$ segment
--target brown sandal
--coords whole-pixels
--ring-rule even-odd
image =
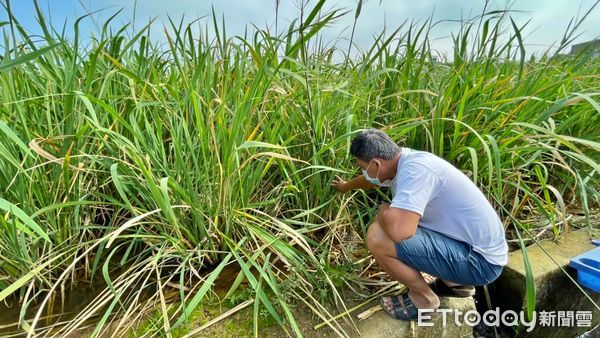
[[[379,298],[380,305],[386,314],[395,319],[409,321],[418,319],[418,310],[409,298],[407,293],[404,293],[397,296],[388,296],[393,306],[393,307],[390,311],[385,305],[384,297]]]
[[[450,287],[439,278],[437,278],[432,282],[428,283],[433,292],[437,295],[441,297],[448,297],[465,298],[472,297],[475,293],[475,287],[468,285],[464,285],[454,286]]]

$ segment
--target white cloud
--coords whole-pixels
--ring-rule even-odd
[[[168,25],[168,16],[177,21],[184,15],[187,22],[203,16],[209,16],[201,21],[201,25],[212,31],[211,7],[213,6],[219,20],[224,15],[228,36],[243,34],[245,27],[254,24],[264,29],[267,25],[273,30],[275,19],[275,0],[137,0],[136,24],[138,28],[147,23],[149,18],[157,18],[157,25],[153,28],[153,32],[162,32],[162,25]],[[448,19],[453,20],[465,19],[480,14],[484,5],[484,0],[366,0],[359,19],[354,41],[365,48],[372,44],[374,35],[380,33],[386,25],[389,33],[406,20],[424,21],[434,13],[434,20]],[[570,19],[576,15],[580,6],[585,10],[593,5],[595,0],[566,1],[540,0],[536,1],[522,0],[502,1],[491,2],[489,9],[502,9],[511,4],[511,9],[523,11],[511,14],[520,25],[531,19],[525,33],[528,52],[538,52],[545,49],[549,45],[561,39]],[[325,41],[337,38],[340,34],[348,39],[353,21],[357,0],[329,0],[325,8],[346,8],[350,13],[325,30],[323,37]],[[109,7],[101,16],[105,18],[120,8],[125,8],[120,22],[130,21],[133,17],[134,0],[82,0],[93,10]],[[431,33],[433,47],[446,52],[451,52],[450,32],[456,31],[458,23],[442,22]],[[292,20],[299,17],[299,6],[307,0],[281,0],[279,10],[279,30],[284,31]],[[596,22],[600,21],[600,8],[596,8],[581,28],[582,35],[575,42],[590,40],[600,36],[600,29]],[[71,5],[82,12],[77,0],[71,0]],[[52,0],[46,0],[51,9],[58,4]],[[308,0],[308,8],[312,8],[318,0]]]

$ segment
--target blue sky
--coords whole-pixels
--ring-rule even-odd
[[[275,7],[275,0],[138,0],[135,9],[135,27],[141,27],[151,18],[157,18],[152,31],[158,40],[162,38],[163,24],[168,24],[167,15],[179,20],[184,14],[187,21],[210,15],[212,5],[219,16],[224,15],[229,36],[243,34],[244,28],[252,23],[262,28],[268,26],[274,29]],[[405,20],[423,20],[433,14],[436,20],[446,19],[451,20],[472,17],[480,13],[484,5],[484,0],[367,0],[363,6],[361,15],[358,21],[354,40],[365,49],[370,46],[374,36],[385,27],[392,31]],[[519,11],[512,14],[516,21],[521,24],[532,19],[525,31],[527,53],[539,53],[560,40],[571,18],[581,14],[593,4],[595,0],[513,0],[511,1],[493,1],[488,8],[493,9],[503,9],[507,7]],[[38,0],[39,5],[55,27],[61,29],[66,19],[67,24],[66,28],[69,33],[75,19],[89,11],[103,10],[98,14],[84,20],[82,30],[86,34],[96,29],[98,24],[122,7],[123,11],[117,20],[117,24],[133,21],[135,0]],[[345,38],[349,36],[357,0],[328,0],[326,8],[348,9],[352,12],[340,19],[325,32],[324,40],[332,40],[338,37]],[[11,7],[18,20],[32,33],[40,33],[34,17],[33,0],[11,0]],[[438,25],[432,32],[433,48],[443,53],[450,53],[452,44],[449,33],[456,30],[457,23],[445,22]],[[575,42],[586,41],[600,37],[600,5],[592,13],[579,30],[580,36]],[[307,0],[281,0],[279,7],[279,29],[285,28],[291,19],[299,17],[299,5]],[[7,21],[7,16],[5,8],[0,8],[0,21]],[[212,25],[208,17],[200,21],[203,25]],[[318,0],[308,0],[308,6],[311,7]],[[4,4],[8,0],[0,0]]]

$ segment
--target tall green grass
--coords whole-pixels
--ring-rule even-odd
[[[370,204],[365,195],[339,196],[329,187],[333,176],[357,173],[347,152],[352,135],[364,127],[381,127],[403,145],[436,153],[468,173],[502,213],[509,231],[511,217],[522,220],[541,214],[546,224],[522,223],[531,229],[549,224],[557,237],[568,231],[567,216],[571,207],[581,208],[589,219],[590,209],[599,203],[600,141],[600,60],[547,54],[537,61],[526,56],[520,27],[505,12],[491,11],[461,25],[454,34],[454,55],[450,62],[434,62],[428,33],[434,22],[407,23],[391,34],[381,33],[369,48],[350,58],[353,42],[332,48],[321,44],[321,31],[346,11],[321,12],[324,0],[306,8],[282,35],[259,29],[244,36],[229,36],[213,14],[214,37],[194,34],[195,26],[172,21],[166,29],[166,44],[155,43],[149,33],[154,22],[135,32],[128,25],[117,28],[113,15],[85,45],[78,32],[82,17],[74,23],[72,39],[48,25],[38,6],[36,14],[43,37],[31,37],[12,15],[8,1],[5,7],[11,21],[2,27],[4,52],[0,67],[0,300],[18,299],[22,308],[18,330],[33,335],[65,335],[93,318],[98,335],[111,321],[119,333],[129,329],[145,311],[158,306],[163,314],[162,335],[186,324],[186,319],[211,291],[214,282],[228,265],[238,266],[239,274],[231,286],[230,295],[246,280],[254,292],[254,319],[264,310],[291,335],[302,335],[291,310],[294,303],[303,302],[325,321],[333,316],[321,303],[323,296],[344,304],[337,290],[343,285],[367,292],[369,283],[356,276],[369,261],[356,259],[356,251],[366,252],[360,242]],[[49,312],[60,312],[60,297],[81,282],[101,280],[105,289],[66,325],[54,326],[41,319]],[[566,48],[577,32],[569,28],[558,50]],[[174,289],[179,303],[167,308]],[[338,265],[350,266],[348,273],[334,272]],[[343,336],[342,328],[333,322],[330,327]],[[345,55],[340,62],[334,54]]]

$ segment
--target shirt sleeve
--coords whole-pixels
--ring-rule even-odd
[[[418,164],[409,164],[399,172],[400,176],[396,182],[395,193],[390,206],[395,208],[399,208],[415,212],[422,216],[427,205],[434,196],[439,179],[437,175],[429,169]]]

